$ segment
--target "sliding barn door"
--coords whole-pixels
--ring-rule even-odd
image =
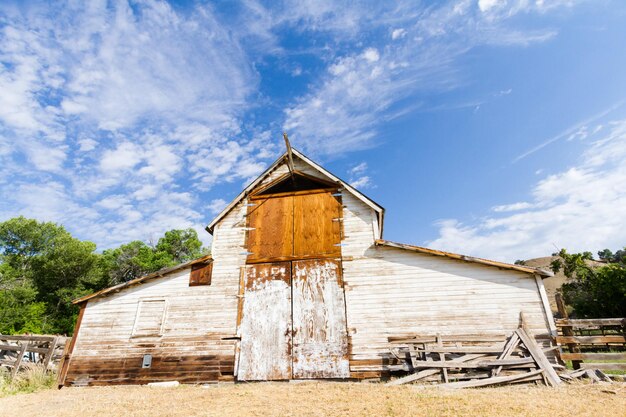
[[[291,343],[291,262],[286,262],[246,265],[243,313],[240,327],[241,333],[241,345],[237,379],[250,381],[261,380],[279,380],[290,379],[292,374]]]
[[[334,260],[303,260],[292,262],[293,330],[293,377],[302,379],[311,378],[349,378],[348,346],[344,295],[340,262]]]

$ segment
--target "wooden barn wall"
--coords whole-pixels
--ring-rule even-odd
[[[207,286],[189,286],[190,268],[126,289],[114,295],[90,300],[87,305],[70,363],[65,385],[88,381],[90,385],[123,384],[140,384],[159,381],[174,380],[187,383],[196,383],[220,380],[233,380],[236,327],[240,268],[245,264],[245,256],[243,247],[245,235],[245,202],[241,202],[216,228],[212,249],[214,259],[211,284]],[[137,337],[132,335],[140,299],[165,299],[167,306],[161,337]],[[152,368],[141,369],[144,354],[152,354]]]
[[[534,275],[469,263],[388,247],[374,246],[375,218],[371,209],[351,195],[344,193],[344,234],[342,252],[350,348],[350,358],[352,377],[376,376],[384,367],[385,358],[389,349],[388,336],[487,333],[492,334],[509,334],[518,327],[521,311],[531,332],[538,336],[549,334],[549,329]]]

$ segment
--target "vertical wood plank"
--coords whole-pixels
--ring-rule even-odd
[[[348,344],[344,298],[340,263],[335,260],[308,260],[293,262],[293,344],[293,378],[349,378]]]
[[[287,196],[285,197],[279,197],[254,200],[254,206],[248,207],[248,234],[247,249],[249,253],[247,260],[248,262],[270,258],[280,258],[291,257],[293,254],[293,196]]]
[[[250,265],[246,267],[244,300],[241,327],[241,344],[237,380],[253,381],[258,380],[282,380],[291,378],[291,293],[290,289],[291,269],[289,262],[273,263]]]
[[[89,302],[85,302],[81,304],[73,334],[70,340],[65,347],[63,356],[59,364],[59,371],[57,379],[57,384],[59,388],[63,386],[65,382],[71,359],[72,354],[78,337],[82,321],[86,308]]]
[[[294,196],[294,257],[330,256],[337,257],[341,256],[341,249],[338,245],[341,241],[341,202],[329,192],[317,193]]]

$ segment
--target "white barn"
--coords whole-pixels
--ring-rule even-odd
[[[292,173],[287,152],[237,196],[206,228],[213,236],[211,255],[95,293],[74,301],[81,307],[74,338],[60,375],[60,384],[134,384],[170,380],[185,382],[276,380],[323,378],[350,379],[385,377],[390,337],[417,335],[481,333],[491,335],[507,334],[516,329],[522,312],[528,330],[539,340],[556,331],[541,278],[552,274],[530,267],[502,263],[382,240],[384,208],[294,149]]]

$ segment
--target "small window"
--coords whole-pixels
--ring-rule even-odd
[[[166,301],[163,299],[144,299],[139,301],[135,323],[132,334],[134,336],[161,336],[166,312]]]
[[[190,276],[189,286],[194,286],[211,285],[212,263],[206,264],[198,264],[192,265]]]

